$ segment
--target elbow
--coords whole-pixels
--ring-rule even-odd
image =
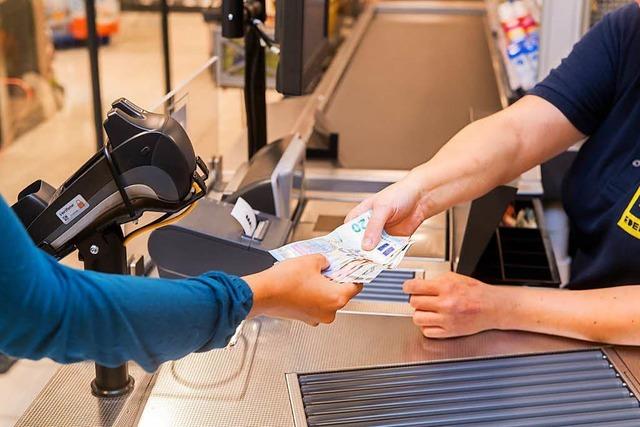
[[[528,146],[528,133],[523,127],[523,122],[522,118],[515,114],[508,108],[495,115],[499,121],[499,127],[506,137],[505,152],[505,158],[510,159],[504,163],[509,167],[504,168],[503,173],[500,178],[500,184],[506,184],[516,179],[524,172],[528,170],[535,165],[531,163]]]
[[[614,345],[633,346],[640,346],[640,325],[637,321],[616,322],[608,325],[599,325],[597,321],[594,321],[590,328],[585,333],[585,339],[592,342]]]

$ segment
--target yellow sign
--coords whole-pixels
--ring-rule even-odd
[[[628,206],[624,212],[618,223],[618,226],[634,237],[640,240],[640,187],[632,198]]]

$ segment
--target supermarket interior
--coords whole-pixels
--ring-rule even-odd
[[[640,417],[640,261],[640,0],[0,0],[0,427],[109,426],[379,426],[639,426]]]

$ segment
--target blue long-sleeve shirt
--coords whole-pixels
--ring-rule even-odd
[[[153,371],[164,361],[177,359],[194,351],[202,351],[226,345],[237,327],[251,309],[253,296],[250,288],[242,279],[219,272],[211,272],[195,278],[180,280],[171,280],[112,275],[71,269],[60,264],[53,258],[36,247],[15,215],[0,196],[0,351],[13,356],[32,359],[47,357],[62,363],[69,363],[83,360],[93,360],[106,367],[115,367],[129,360],[135,361],[148,371]]]

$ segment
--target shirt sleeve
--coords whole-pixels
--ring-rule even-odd
[[[632,4],[606,16],[588,32],[573,48],[570,54],[544,80],[531,90],[530,94],[538,96],[548,101],[558,108],[576,128],[586,135],[592,135],[603,121],[614,104],[621,52],[620,41],[628,21],[635,22],[634,17],[638,12],[637,5]]]
[[[171,280],[112,275],[71,269],[60,264],[52,257],[35,247],[30,238],[13,212],[0,196],[0,351],[14,356],[32,359],[48,357],[62,363],[93,360],[104,366],[115,367],[131,359],[151,373],[164,361],[177,359],[195,351],[203,351],[226,345],[239,324],[251,310],[253,296],[250,287],[240,278],[217,272],[208,273],[198,277],[181,280]]]

